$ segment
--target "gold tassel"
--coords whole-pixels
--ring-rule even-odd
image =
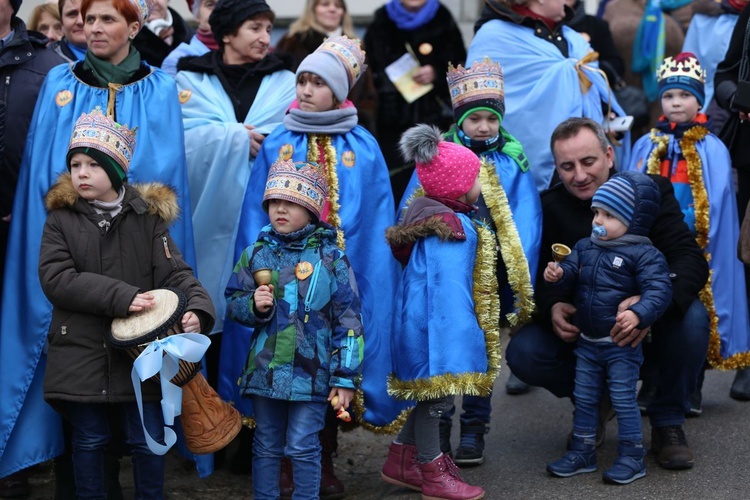
[[[680,147],[686,161],[689,180],[694,203],[696,238],[698,244],[703,251],[705,259],[710,263],[711,256],[707,249],[709,241],[710,227],[710,207],[702,170],[702,161],[695,145],[710,133],[705,127],[698,125],[687,130],[680,141]],[[710,334],[707,358],[712,367],[723,370],[735,370],[750,367],[750,352],[737,353],[728,358],[721,358],[721,341],[719,333],[719,319],[716,311],[713,290],[713,270],[710,271],[709,278],[698,296],[708,312]],[[649,157],[647,165],[649,174],[661,174],[661,161],[666,153],[669,137],[665,135],[657,136],[656,129],[653,129],[650,137],[656,146]]]
[[[107,117],[111,118],[114,121],[116,121],[116,95],[119,90],[122,86],[121,84],[111,83],[111,81],[108,85],[108,96],[107,113]]]
[[[514,309],[517,311],[507,314],[507,318],[512,326],[524,324],[530,320],[535,307],[530,270],[510,207],[507,196],[498,178],[495,165],[483,159],[479,175],[482,186],[482,195],[497,230],[497,240],[501,249],[501,255],[507,269],[508,280],[515,297]]]
[[[343,230],[341,226],[339,196],[339,187],[337,171],[337,153],[332,144],[331,136],[326,134],[308,134],[308,154],[307,158],[308,162],[320,164],[320,146],[322,141],[324,156],[324,167],[329,187],[328,196],[329,208],[329,212],[327,216],[327,222],[333,226],[337,232],[337,245],[343,252],[345,249],[345,242]]]

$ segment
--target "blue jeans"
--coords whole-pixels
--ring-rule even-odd
[[[591,444],[595,443],[599,417],[599,405],[605,385],[609,387],[609,396],[618,419],[619,441],[634,444],[641,444],[642,438],[641,416],[636,400],[636,388],[643,357],[641,343],[635,349],[629,346],[621,347],[614,343],[594,342],[579,338],[575,352],[577,358],[574,395],[575,406],[574,419],[574,435],[583,439]]]
[[[306,401],[289,401],[273,399],[255,395],[251,397],[257,426],[255,430],[253,448],[252,473],[254,496],[255,500],[278,499],[280,494],[279,481],[281,458],[286,455],[290,459],[293,469],[294,489],[293,500],[317,499],[319,495],[321,472],[321,449],[319,435],[324,426],[327,403],[318,403]]]
[[[701,302],[696,298],[682,318],[662,318],[653,325],[651,343],[645,343],[643,349],[646,362],[656,364],[659,373],[657,396],[647,409],[652,427],[683,425],[687,408],[687,398],[696,390],[698,377],[706,358],[709,335],[708,313]],[[539,324],[532,323],[523,327],[511,338],[506,351],[506,361],[513,372],[520,379],[530,385],[543,387],[559,397],[573,397],[576,361],[574,353],[575,343],[564,342],[552,331]]]
[[[485,397],[479,396],[464,395],[462,399],[462,412],[460,416],[460,422],[465,425],[476,421],[480,421],[485,424],[490,424],[491,406],[491,394]],[[451,420],[457,409],[454,404],[450,410],[442,414],[441,419]]]
[[[147,446],[136,402],[111,404],[97,403],[80,403],[66,402],[67,416],[72,426],[72,454],[77,498],[88,499],[105,499],[104,472],[104,460],[105,450],[111,438],[110,419],[112,415],[119,416],[126,443],[132,455],[135,495],[135,499],[163,499],[164,457],[154,454]],[[144,418],[147,428],[155,440],[163,443],[163,432],[164,422],[160,402],[145,402],[143,406]]]

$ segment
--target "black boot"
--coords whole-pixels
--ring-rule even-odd
[[[332,410],[329,406],[326,413],[326,420],[324,428],[319,434],[321,446],[321,481],[319,494],[321,499],[338,499],[345,497],[345,489],[343,483],[336,477],[332,457],[337,452],[338,442],[337,443],[339,421]]]
[[[465,423],[461,421],[460,442],[459,447],[453,460],[457,465],[464,466],[472,466],[481,465],[484,460],[483,453],[485,445],[484,440],[484,435],[489,432],[489,425],[479,420],[472,420]]]
[[[24,469],[5,477],[0,478],[0,498],[24,498],[30,496],[30,487],[28,479],[28,469]]]
[[[243,425],[238,435],[238,446],[230,464],[230,470],[233,474],[242,475],[250,475],[252,472],[252,456],[253,458],[252,448],[254,437],[254,429],[247,427]]]
[[[736,375],[731,387],[730,395],[734,400],[746,401],[750,400],[750,369],[748,368],[737,370]]]

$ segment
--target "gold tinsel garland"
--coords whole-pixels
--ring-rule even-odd
[[[707,249],[709,241],[710,221],[710,209],[708,197],[703,177],[702,161],[695,145],[710,133],[705,127],[699,125],[691,128],[685,133],[680,141],[680,147],[687,164],[687,171],[694,203],[696,241],[702,250],[707,261],[711,262],[711,255]],[[713,290],[713,270],[711,270],[707,282],[699,294],[699,298],[708,311],[710,332],[707,359],[714,368],[726,370],[735,370],[750,366],[750,352],[738,353],[728,358],[721,358],[721,341],[719,333],[719,320],[716,311]],[[670,136],[664,135],[657,135],[657,129],[652,129],[650,137],[655,146],[650,155],[647,162],[647,173],[661,175],[661,163],[666,152]]]
[[[473,295],[477,320],[484,333],[488,367],[485,373],[444,374],[426,378],[405,381],[397,380],[391,372],[388,378],[388,393],[395,398],[407,400],[424,400],[435,399],[455,394],[486,396],[490,394],[500,369],[501,349],[499,325],[500,305],[496,272],[497,249],[495,235],[485,224],[474,222],[477,233],[477,247],[473,278],[474,282]]]
[[[512,214],[507,196],[499,180],[494,164],[490,163],[483,159],[479,175],[482,186],[482,194],[484,201],[488,208],[497,231],[497,240],[501,249],[501,254],[507,270],[508,280],[515,297],[514,306],[517,311],[507,314],[507,318],[512,327],[528,322],[535,307],[530,271],[517,228]]]
[[[345,242],[343,230],[341,226],[339,196],[339,187],[337,171],[337,153],[332,144],[331,136],[326,134],[308,134],[308,149],[307,160],[308,162],[320,164],[320,149],[323,148],[325,173],[328,181],[328,192],[329,212],[327,216],[327,222],[333,226],[337,232],[337,245],[343,252],[345,249]]]

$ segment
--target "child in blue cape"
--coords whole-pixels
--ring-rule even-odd
[[[611,468],[603,473],[604,482],[626,484],[645,476],[645,466],[640,413],[636,401],[636,386],[643,361],[642,345],[618,345],[612,340],[611,333],[615,328],[625,332],[648,329],[670,306],[672,291],[669,269],[664,255],[655,248],[647,236],[659,211],[661,196],[657,184],[646,175],[630,172],[612,177],[595,192],[591,205],[594,215],[591,237],[578,241],[569,256],[559,264],[550,261],[544,272],[545,281],[575,293],[576,312],[574,322],[581,332],[575,352],[577,358],[574,397],[575,408],[573,433],[566,455],[546,467],[552,476],[565,477],[596,471],[596,437],[600,399],[604,388],[608,388],[612,406],[617,415],[619,428],[618,457]],[[617,306],[626,299],[640,295],[639,300],[621,312]]]
[[[387,482],[420,491],[425,498],[478,499],[484,496],[482,488],[465,484],[449,454],[441,453],[439,433],[440,415],[452,408],[454,395],[487,396],[499,371],[499,304],[496,274],[497,242],[492,230],[474,217],[481,186],[479,179],[480,159],[466,147],[443,140],[441,133],[435,126],[420,124],[404,133],[400,145],[407,162],[416,162],[416,171],[425,194],[413,198],[399,225],[389,229],[386,235],[395,256],[405,266],[400,287],[395,288],[396,306],[393,318],[395,332],[389,343],[394,359],[388,379],[388,392],[393,398],[417,403],[391,447],[380,477]]]
[[[327,194],[327,183],[316,165],[304,163],[296,165],[290,160],[278,160],[269,173],[262,205],[272,222],[261,230],[256,243],[243,251],[231,277],[226,292],[228,316],[233,320],[255,328],[240,383],[241,394],[252,399],[256,426],[253,449],[253,489],[256,498],[280,498],[279,477],[282,457],[286,454],[292,462],[295,498],[317,498],[321,481],[321,447],[318,434],[323,428],[330,400],[334,410],[345,409],[350,405],[360,377],[363,343],[359,296],[353,271],[343,251],[336,246],[336,230],[320,218]]]
[[[707,116],[700,112],[705,103],[705,74],[694,54],[684,52],[674,57],[665,59],[657,74],[659,95],[664,113],[654,129],[636,142],[630,162],[625,169],[663,176],[671,180],[687,224],[695,233],[697,242],[704,252],[712,273],[701,299],[708,312],[711,326],[708,355],[708,361],[714,367],[724,369],[746,369],[750,353],[750,321],[746,296],[744,267],[733,252],[739,236],[739,218],[733,182],[730,156],[726,147],[709,129]],[[701,413],[701,396],[700,389],[690,399],[691,413]],[[749,370],[739,370],[735,382],[748,379]]]
[[[479,175],[482,185],[482,192],[477,202],[479,218],[487,222],[495,232],[500,250],[497,268],[497,276],[501,292],[501,310],[512,326],[519,326],[528,321],[534,309],[533,290],[538,263],[542,224],[541,203],[523,146],[502,125],[505,109],[503,72],[499,64],[486,58],[465,69],[460,65],[456,68],[449,67],[447,78],[452,102],[455,124],[445,136],[446,140],[468,147],[483,160]],[[467,396],[462,399],[460,443],[453,456],[454,461],[461,466],[482,464],[484,460],[484,436],[489,430],[491,411],[491,395],[486,397]],[[441,422],[441,450],[451,454],[450,438],[454,409],[443,415]],[[506,389],[509,394],[521,394],[528,391],[529,387],[510,373]],[[408,200],[420,185],[415,173],[410,181],[404,200]]]
[[[354,268],[362,303],[364,325],[370,340],[384,342],[390,338],[391,324],[383,319],[392,317],[393,295],[377,292],[394,289],[398,275],[398,266],[382,236],[394,220],[394,207],[387,167],[375,138],[365,129],[358,125],[357,110],[346,97],[364,70],[365,54],[358,41],[342,36],[328,38],[318,49],[303,60],[296,73],[296,98],[281,124],[265,139],[253,167],[243,203],[235,249],[235,258],[254,241],[262,227],[268,224],[268,216],[256,202],[263,197],[263,189],[270,165],[279,158],[318,163],[329,186],[327,197],[321,211],[321,219],[333,226],[337,233],[337,246],[346,253]],[[386,394],[387,369],[390,365],[390,352],[380,350],[376,352],[382,359],[368,355],[363,370],[362,397],[355,400],[356,415],[372,426],[381,426],[394,420],[403,407],[391,399],[372,396]],[[222,345],[222,371],[227,382],[234,383],[244,361],[238,353],[247,351],[247,332],[238,335],[227,334],[233,339]],[[343,485],[334,477],[331,457],[336,448],[337,418],[330,412],[329,421],[323,434],[324,483],[338,494],[344,494]],[[230,322],[229,330],[240,328]]]

